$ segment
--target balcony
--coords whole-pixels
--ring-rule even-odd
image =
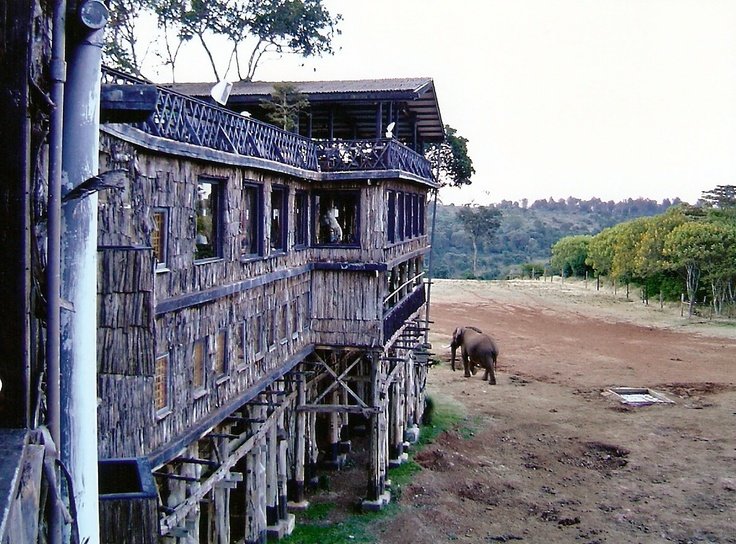
[[[169,89],[158,87],[155,111],[143,121],[131,123],[135,128],[153,136],[245,156],[272,161],[285,165],[315,172],[344,172],[394,170],[404,172],[431,183],[433,179],[430,164],[423,156],[393,139],[321,141],[307,138]],[[148,82],[106,67],[102,77],[103,85],[140,85]]]

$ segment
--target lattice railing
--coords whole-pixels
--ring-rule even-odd
[[[155,112],[145,121],[132,125],[147,133],[164,138],[210,148],[274,161],[291,166],[314,171],[401,170],[428,179],[432,179],[430,164],[424,157],[393,139],[338,141],[325,142],[313,140],[259,121],[241,115],[206,102],[159,86]],[[110,68],[103,68],[103,83],[118,84],[147,83],[142,80]]]
[[[319,163],[321,170],[326,171],[383,170],[390,169],[402,170],[419,176],[428,179],[432,178],[430,163],[427,159],[397,141],[393,139],[380,139],[376,140],[353,140],[320,142]]]

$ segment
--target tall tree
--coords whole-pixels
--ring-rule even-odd
[[[736,186],[732,185],[718,185],[713,189],[702,192],[701,200],[708,206],[718,208],[731,208],[736,207]]]
[[[467,139],[458,135],[456,130],[449,125],[444,125],[445,139],[442,143],[432,144],[425,149],[425,157],[430,161],[435,178],[442,186],[449,185],[460,187],[472,183],[470,178],[475,172],[472,161],[468,154]]]
[[[136,75],[141,75],[141,68],[145,55],[140,52],[141,45],[138,41],[143,38],[137,30],[137,25],[142,14],[146,13],[149,7],[148,0],[108,0],[109,18],[105,34],[103,52],[103,62],[108,65]],[[144,46],[147,50],[151,43],[146,41]]]
[[[338,25],[342,18],[339,14],[333,17],[323,5],[323,0],[138,0],[109,0],[118,6],[117,14],[108,26],[110,38],[105,54],[107,63],[140,74],[143,63],[134,50],[141,33],[135,22],[144,15],[155,15],[162,32],[154,38],[158,55],[174,74],[179,50],[183,44],[195,40],[206,54],[215,79],[220,80],[234,64],[237,77],[242,80],[252,80],[259,65],[269,53],[280,55],[292,53],[306,57],[332,53],[332,39],[340,32]],[[229,48],[226,64],[216,56],[215,43],[225,40]]]
[[[552,267],[561,271],[563,275],[578,276],[584,276],[588,266],[586,262],[588,254],[588,247],[592,237],[589,235],[577,235],[564,237],[554,244],[551,249],[552,253],[551,262]]]
[[[732,270],[733,262],[736,257],[736,228],[704,222],[687,222],[673,229],[666,237],[663,248],[663,252],[668,258],[671,264],[675,268],[684,270],[686,279],[686,288],[689,299],[689,306],[688,317],[692,316],[700,281],[702,275],[716,277],[721,269]]]
[[[502,215],[500,210],[492,206],[463,206],[458,211],[457,216],[463,227],[470,237],[472,242],[473,252],[472,271],[474,277],[477,277],[477,260],[478,246],[491,239],[499,228]]]
[[[299,92],[296,86],[290,83],[275,83],[269,100],[260,101],[262,106],[267,112],[267,117],[269,121],[285,130],[290,131],[294,129],[297,125],[299,113],[310,105],[307,98]]]

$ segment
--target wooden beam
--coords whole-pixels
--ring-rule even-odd
[[[151,84],[103,84],[101,88],[100,101],[100,122],[105,123],[132,123],[146,121],[155,110],[158,98],[158,91],[155,85]]]

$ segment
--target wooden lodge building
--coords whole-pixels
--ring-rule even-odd
[[[272,84],[236,84],[226,108],[214,106],[201,84],[156,89],[155,111],[139,122],[115,124],[120,95],[144,83],[109,69],[103,73],[100,173],[117,171],[123,182],[98,194],[98,434],[100,466],[100,533],[106,542],[265,542],[266,535],[290,534],[294,519],[287,509],[305,504],[305,490],[319,465],[339,468],[351,450],[351,433],[357,428],[370,438],[363,508],[379,509],[391,498],[386,478],[388,464],[400,464],[422,417],[428,356],[424,263],[430,249],[426,208],[435,183],[428,162],[415,150],[444,136],[432,79],[299,83],[311,106],[301,116],[297,134],[261,122],[260,100]],[[384,134],[392,122],[393,135]]]
[[[212,102],[208,85],[157,86],[111,70],[99,71],[104,18],[98,8],[65,19],[66,2],[10,2],[0,18],[0,108],[5,175],[0,177],[0,234],[9,257],[0,261],[4,322],[0,332],[0,544],[47,542],[170,543],[264,543],[268,534],[280,537],[290,532],[295,519],[288,510],[306,506],[307,489],[321,468],[337,469],[364,444],[366,479],[363,508],[380,509],[390,498],[386,467],[401,463],[422,419],[428,358],[425,262],[430,250],[426,209],[436,183],[422,152],[424,144],[443,140],[443,125],[431,78],[305,83],[296,85],[309,101],[292,133],[265,123],[261,99],[272,91],[272,83],[236,83],[224,108]]]

